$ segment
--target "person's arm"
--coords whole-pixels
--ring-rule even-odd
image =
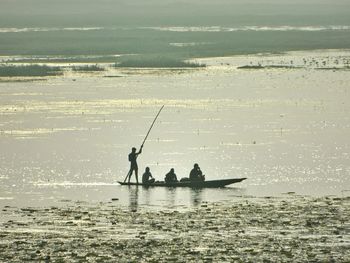
[[[138,153],[136,154],[138,155],[142,153],[142,151],[143,145],[142,145]]]

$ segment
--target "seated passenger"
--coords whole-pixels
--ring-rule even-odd
[[[196,163],[195,162],[194,167],[191,171],[189,177],[190,181],[204,181],[205,179],[205,175],[203,175],[201,170],[198,164]]]
[[[177,177],[174,171],[174,168],[172,168],[165,176],[165,183],[169,183],[178,182]]]
[[[145,171],[142,177],[142,182],[143,184],[147,184],[154,183],[155,181],[155,180],[152,175],[150,171],[150,168],[148,167],[146,167]]]

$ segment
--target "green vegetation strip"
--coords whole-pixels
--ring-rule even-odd
[[[86,65],[84,66],[76,66],[72,67],[72,70],[75,71],[87,71],[91,72],[96,71],[104,71],[105,69],[96,65]]]
[[[114,67],[123,67],[146,68],[192,68],[205,67],[205,65],[200,64],[191,62],[187,62],[180,59],[181,58],[177,58],[158,56],[147,56],[137,55],[135,56],[128,56],[122,57],[118,63],[115,63]]]
[[[0,77],[24,77],[31,76],[29,77],[40,76],[55,76],[63,74],[62,70],[58,67],[54,67],[39,65],[23,65],[19,66],[7,65],[4,64],[0,65]]]

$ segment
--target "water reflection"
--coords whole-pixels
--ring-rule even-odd
[[[145,205],[150,206],[151,204],[151,190],[149,186],[142,186],[142,198],[144,202]]]
[[[169,187],[167,188],[166,189],[166,194],[167,200],[166,198],[167,204],[167,205],[171,206],[175,206],[176,202],[177,190],[178,189],[173,187]]]
[[[203,189],[191,189],[191,203],[194,207],[195,206],[199,205],[202,201],[202,193]]]
[[[245,189],[235,188],[206,189],[192,188],[157,187],[142,187],[130,186],[125,189],[124,196],[127,197],[127,201],[126,205],[128,205],[130,211],[135,212],[142,206],[163,208],[162,207],[172,208],[184,206],[197,206],[204,202],[213,202],[232,199],[246,194]],[[123,205],[123,197],[119,200]]]
[[[105,186],[96,185],[87,187],[75,186],[68,187],[56,186],[47,186],[37,187],[24,191],[20,194],[13,194],[4,191],[0,197],[0,207],[6,205],[29,206],[38,206],[63,205],[62,201],[85,202],[106,202],[112,200],[114,205],[120,205],[127,208],[131,212],[139,211],[143,207],[158,209],[168,208],[181,209],[185,207],[198,206],[205,202],[215,202],[219,201],[230,200],[251,194],[254,190],[248,191],[244,188],[231,188],[231,187],[215,189],[194,189],[188,188],[154,187],[120,186],[111,185]]]
[[[138,195],[139,187],[136,187],[128,186],[129,194],[129,207],[130,211],[135,212],[137,211],[138,207]]]

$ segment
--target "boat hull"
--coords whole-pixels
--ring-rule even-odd
[[[246,179],[247,178],[237,178],[233,179],[212,180],[206,181],[194,181],[176,182],[172,183],[158,182],[147,184],[139,183],[139,184],[132,182],[129,183],[125,182],[118,182],[119,184],[124,185],[132,186],[132,185],[136,186],[157,187],[181,187],[202,188],[219,188],[224,187],[228,185],[240,182]]]

